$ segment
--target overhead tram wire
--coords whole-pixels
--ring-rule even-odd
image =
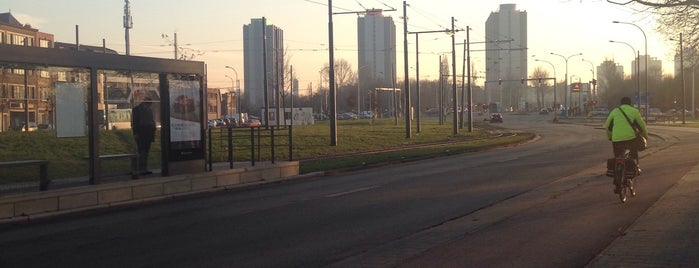
[[[329,6],[325,3],[309,0],[303,0],[303,1],[311,3],[320,5],[325,7]],[[350,12],[353,10],[351,9],[338,7],[334,5],[333,5],[332,9],[337,9],[346,11]]]

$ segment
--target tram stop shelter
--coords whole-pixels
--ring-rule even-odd
[[[130,128],[131,109],[143,101],[151,101],[157,126],[156,139],[150,154],[150,170],[160,170],[161,176],[205,172],[205,127],[204,94],[206,87],[206,64],[202,62],[131,56],[88,51],[8,45],[0,44],[0,135],[44,135],[37,138],[55,154],[61,155],[60,160],[51,161],[51,171],[78,177],[89,176],[89,184],[96,184],[103,176],[102,167],[108,163],[110,156],[136,155],[136,148],[122,147],[106,140],[120,140],[134,144]],[[24,160],[33,153],[18,149],[9,153],[11,160]],[[62,149],[66,144],[83,146],[79,154],[63,155]]]

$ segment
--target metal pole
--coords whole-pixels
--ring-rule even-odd
[[[417,97],[416,95],[417,100],[416,107],[417,105],[416,111],[417,109],[417,133],[420,133],[421,129],[421,105],[420,101],[421,97],[420,90],[419,69],[419,37],[418,39],[419,34],[415,34],[416,60],[416,91]]]
[[[680,50],[680,65],[681,69],[682,89],[682,112],[681,110],[682,118],[682,124],[686,124],[685,112],[686,108],[686,90],[684,70],[683,59],[683,40],[682,33],[679,34]]]
[[[124,13],[123,24],[125,31],[125,55],[130,55],[130,46],[129,29],[131,29],[133,25],[132,18],[130,11],[129,0],[125,0]]]
[[[262,47],[263,55],[263,85],[264,95],[263,93],[264,99],[264,115],[260,118],[263,118],[265,127],[269,127],[269,112],[268,89],[267,66],[267,61],[266,28],[266,18],[262,16],[262,39],[263,37],[262,43],[263,49]]]
[[[565,61],[566,70],[565,73],[565,80],[564,78],[566,91],[565,94],[565,101],[566,117],[570,116],[569,115],[569,108],[572,97],[571,94],[573,93],[569,90],[568,79],[568,60],[573,57],[576,56],[582,55],[582,53],[574,54],[567,57],[564,56],[559,54],[553,53],[549,54],[554,55],[562,57]]]
[[[404,24],[403,22],[404,30],[404,83],[405,109],[405,120],[406,124],[405,127],[406,135],[406,139],[410,139],[412,135],[411,130],[411,122],[412,118],[411,109],[411,103],[410,84],[409,77],[408,54],[408,45],[407,36],[408,32],[407,25],[407,20],[406,1],[403,1],[403,16]]]
[[[649,103],[648,80],[649,82],[648,73],[648,46],[647,37],[643,29],[639,26],[633,23],[616,21],[612,21],[614,22],[612,23],[625,24],[631,25],[639,29],[642,33],[644,38],[645,52],[645,78],[646,82],[645,87],[646,94],[645,99],[646,103],[645,106],[646,108],[644,114],[645,119],[648,120],[648,111],[650,106]],[[641,96],[639,94],[639,103],[640,101]],[[640,62],[639,65],[639,70],[638,70],[640,73]],[[638,60],[640,61],[640,54]]]
[[[468,132],[473,132],[473,115],[472,111],[473,105],[472,93],[471,82],[471,70],[470,47],[470,28],[471,27],[467,26],[467,35],[466,44],[467,50],[466,48],[467,60],[466,64],[467,66],[468,88],[468,95],[467,99],[468,109]]]
[[[464,101],[465,95],[465,91],[466,75],[467,77],[466,70],[466,60],[467,40],[464,40],[463,60],[462,63],[462,73],[461,94],[459,100],[460,101],[459,122],[459,128],[463,130],[464,124],[464,119],[465,105]]]
[[[452,49],[452,72],[453,72],[452,95],[453,101],[452,99],[453,119],[453,135],[458,135],[458,123],[457,112],[458,114],[457,105],[457,94],[456,81],[457,83],[456,76],[456,65],[455,42],[455,24],[454,26],[455,20],[453,16],[451,19],[452,25],[451,29]]]
[[[328,11],[329,21],[328,25],[329,41],[329,81],[330,101],[329,105],[330,111],[330,146],[337,146],[337,136],[336,129],[337,131],[336,112],[336,101],[334,59],[333,23],[332,16],[333,16],[332,9],[332,0],[328,0]]]
[[[395,67],[392,63],[391,74],[393,75],[391,76],[392,82],[392,93],[393,91],[392,98],[392,102],[394,118],[394,124],[397,125],[398,123],[398,99],[396,93],[396,80],[394,71]]]
[[[640,90],[640,76],[639,72],[640,68],[640,51],[637,52],[634,47],[627,43],[618,41],[611,40],[608,42],[616,43],[620,43],[625,45],[632,49],[633,54],[636,59],[636,90],[638,98],[638,101],[636,101],[636,105],[639,110],[640,110],[640,95],[641,97]]]

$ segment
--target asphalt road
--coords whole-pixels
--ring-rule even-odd
[[[699,160],[682,151],[698,149],[696,131],[661,127],[652,128],[651,148],[643,153],[641,162],[644,173],[637,181],[638,196],[623,205],[612,191],[611,179],[604,176],[606,159],[611,156],[611,147],[599,125],[549,124],[550,116],[530,115],[524,116],[506,115],[504,127],[539,133],[541,139],[521,146],[408,163],[350,173],[209,194],[154,204],[75,215],[36,223],[0,226],[0,267],[318,267],[325,266],[348,267],[463,267],[467,266],[484,267],[512,266],[525,267],[582,267],[617,237]]]

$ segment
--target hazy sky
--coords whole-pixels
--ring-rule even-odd
[[[290,53],[295,75],[300,81],[301,95],[311,82],[315,88],[319,79],[319,71],[328,60],[328,9],[326,0],[130,0],[134,27],[130,31],[131,55],[170,58],[175,57],[172,46],[174,33],[178,34],[178,45],[196,54],[193,60],[206,62],[208,70],[208,86],[213,87],[231,87],[231,81],[224,75],[236,76],[226,65],[234,67],[243,86],[243,24],[250,24],[250,19],[264,17],[283,30],[285,45]],[[451,16],[456,18],[456,28],[471,28],[471,42],[485,42],[485,22],[490,13],[498,10],[500,4],[516,4],[518,10],[528,12],[528,44],[530,60],[528,74],[540,65],[552,72],[549,64],[535,62],[533,56],[556,64],[556,72],[559,82],[563,80],[565,64],[563,59],[550,53],[568,55],[583,53],[582,57],[573,57],[569,62],[569,74],[581,77],[583,81],[589,81],[592,75],[590,64],[581,60],[589,60],[596,66],[607,58],[623,65],[626,75],[631,72],[632,51],[627,45],[608,43],[614,40],[628,43],[644,55],[644,41],[642,32],[632,25],[612,24],[614,20],[634,23],[643,29],[648,39],[648,54],[663,61],[663,72],[672,74],[675,43],[656,33],[650,16],[635,13],[630,9],[610,4],[603,0],[407,0],[408,31],[442,30],[451,27]],[[54,34],[56,41],[75,43],[75,25],[79,26],[80,44],[100,46],[105,38],[107,47],[125,54],[124,28],[122,20],[125,2],[121,0],[0,0],[0,12],[10,11],[20,22],[29,24],[43,32]],[[398,79],[403,77],[403,0],[333,0],[334,12],[359,11],[370,8],[387,9],[395,7],[396,11],[383,13],[395,19],[397,32]],[[336,54],[334,58],[348,60],[356,71],[357,51],[356,14],[333,15]],[[451,38],[445,34],[420,34],[420,79],[435,79],[439,54],[451,52]],[[485,70],[485,58],[482,44],[473,44],[471,55],[478,71]],[[409,66],[415,65],[414,35],[409,35]],[[461,71],[462,47],[457,45],[457,69]],[[465,31],[456,34],[457,43],[462,43],[466,38]],[[412,69],[409,76],[416,75]]]

